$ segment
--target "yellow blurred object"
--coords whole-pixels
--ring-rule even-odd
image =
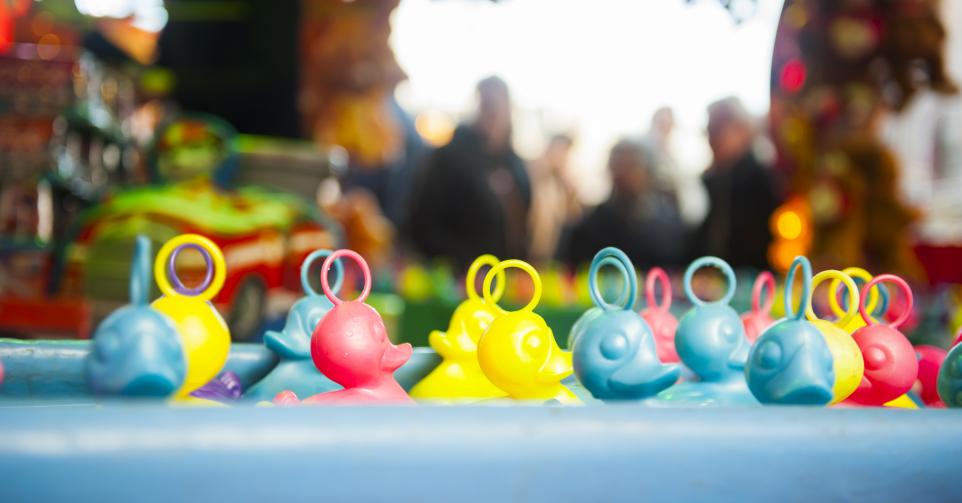
[[[475,289],[475,278],[482,266],[496,266],[499,260],[492,255],[482,255],[473,262],[468,271],[465,282],[467,298],[456,308],[446,332],[432,331],[429,337],[430,346],[442,357],[442,363],[411,389],[410,396],[421,399],[484,399],[505,397],[506,393],[489,381],[479,365],[477,353],[479,340],[498,314],[497,310],[478,295]],[[499,276],[494,299],[499,299],[503,293],[505,284],[503,271]]]
[[[812,223],[809,205],[800,196],[791,198],[773,212],[769,222],[774,239],[768,250],[768,259],[776,269],[783,271],[787,270],[795,256],[806,256],[811,245],[812,233]]]
[[[542,285],[537,271],[528,263],[518,260],[507,260],[498,264],[486,274],[483,290],[483,297],[499,314],[478,342],[478,361],[487,378],[514,399],[547,401],[555,400],[563,404],[580,404],[581,400],[560,381],[573,373],[571,353],[561,350],[557,344],[552,331],[541,316],[532,311],[541,299]],[[494,278],[510,267],[518,268],[530,274],[534,284],[532,297],[528,304],[519,310],[507,313],[497,305],[491,288]]]
[[[421,137],[432,146],[439,147],[448,143],[453,136],[456,124],[448,115],[438,111],[426,111],[417,115],[415,122],[415,128]]]

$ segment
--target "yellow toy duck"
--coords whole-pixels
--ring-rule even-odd
[[[542,285],[537,271],[527,262],[512,259],[501,262],[493,267],[486,275],[483,286],[484,301],[495,308],[499,314],[479,340],[477,353],[480,366],[487,378],[512,398],[522,400],[557,401],[563,404],[580,404],[581,400],[560,381],[573,373],[571,353],[562,351],[556,341],[552,331],[541,316],[532,311],[541,299]],[[492,281],[510,267],[521,269],[530,275],[534,284],[533,296],[527,305],[520,310],[508,312],[498,307],[491,289]]]
[[[169,317],[174,323],[181,341],[186,361],[186,374],[183,385],[173,396],[173,400],[183,404],[222,405],[216,401],[190,396],[192,392],[205,385],[219,373],[226,362],[230,350],[231,336],[226,323],[210,302],[223,286],[226,278],[225,260],[220,248],[206,237],[194,234],[184,234],[169,240],[158,253],[154,268],[155,279],[159,288],[164,295],[152,303],[153,308]],[[200,251],[206,263],[207,274],[202,284],[194,289],[183,285],[177,277],[174,265],[178,255],[184,248],[192,248]]]
[[[497,308],[485,302],[478,294],[475,287],[475,279],[480,269],[485,266],[495,267],[499,261],[495,256],[488,254],[479,257],[470,265],[465,282],[467,299],[458,306],[453,314],[447,332],[432,331],[429,337],[429,345],[444,359],[435,369],[410,390],[410,396],[420,399],[455,400],[488,399],[505,397],[506,393],[489,381],[479,365],[477,355],[478,341],[498,314]],[[500,299],[505,287],[503,270],[498,276],[494,300]]]
[[[826,279],[832,279],[830,294],[833,298],[839,282],[848,289],[850,301],[848,311],[841,313],[841,318],[834,323],[817,317],[812,307],[811,296],[805,308],[805,315],[821,333],[833,357],[833,367],[835,378],[833,389],[833,399],[829,405],[836,404],[846,399],[856,390],[864,375],[864,362],[861,351],[849,332],[840,327],[852,324],[851,319],[858,315],[859,292],[852,278],[842,271],[826,270],[820,272],[813,277],[811,285],[812,293],[816,290],[817,286]]]

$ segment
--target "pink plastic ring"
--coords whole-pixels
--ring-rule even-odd
[[[898,276],[891,274],[882,274],[875,277],[864,286],[860,294],[859,312],[867,325],[872,325],[877,323],[867,311],[866,306],[866,301],[869,292],[875,285],[884,281],[888,281],[894,283],[900,289],[906,300],[906,308],[896,320],[889,324],[893,328],[897,328],[905,322],[909,317],[913,308],[913,295],[910,287],[905,280]],[[886,313],[881,313],[880,318]]]
[[[350,258],[360,267],[363,275],[363,286],[362,291],[358,297],[353,301],[358,302],[364,302],[370,293],[371,287],[371,273],[368,265],[364,259],[355,251],[347,249],[334,250],[324,261],[321,268],[320,275],[322,290],[326,297],[335,305],[339,305],[345,302],[345,301],[337,297],[330,287],[328,278],[330,269],[333,267],[336,260],[341,257]]]
[[[758,313],[769,313],[773,307],[776,287],[774,277],[770,271],[763,271],[757,277],[753,285],[752,298],[752,311]],[[760,307],[760,300],[764,291],[765,287],[768,287],[769,295],[766,299],[763,307]]]
[[[664,312],[668,311],[671,305],[672,291],[670,281],[666,272],[661,267],[654,267],[647,273],[645,284],[645,296],[648,309],[656,310]],[[662,297],[661,304],[657,304],[655,300],[656,283],[661,283],[662,287]]]

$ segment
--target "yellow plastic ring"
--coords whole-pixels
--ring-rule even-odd
[[[841,271],[831,269],[822,271],[814,276],[812,282],[812,292],[814,293],[818,285],[823,281],[829,279],[834,279],[831,285],[844,284],[849,293],[850,300],[848,309],[840,314],[840,318],[835,323],[839,326],[845,326],[858,315],[859,297],[859,292],[855,283],[851,277]],[[810,300],[806,306],[805,315],[810,321],[814,321],[818,319],[812,307],[812,303]],[[829,293],[831,298],[835,298],[835,289],[833,285]]]
[[[226,279],[226,266],[224,256],[219,247],[209,239],[197,234],[182,234],[171,239],[164,244],[159,251],[154,264],[154,276],[160,291],[166,296],[182,296],[172,285],[167,274],[167,262],[174,250],[183,245],[195,245],[201,247],[210,255],[214,271],[211,283],[205,290],[192,297],[201,301],[210,301],[221,291]]]
[[[465,287],[468,298],[472,300],[482,300],[476,290],[476,277],[481,268],[486,265],[493,268],[500,262],[498,258],[490,254],[485,254],[476,258],[469,268],[466,276]],[[497,276],[497,284],[493,293],[493,297],[495,302],[499,301],[502,297],[505,290],[505,275],[503,269]]]
[[[830,291],[829,304],[830,308],[836,317],[841,318],[848,312],[842,308],[839,302],[839,298],[836,294],[841,282],[838,278],[832,280],[829,287]],[[840,271],[853,279],[860,279],[867,283],[871,281],[874,277],[868,271],[862,268],[853,266],[844,269]],[[874,312],[877,306],[879,299],[879,294],[878,287],[874,287],[869,293],[866,309],[870,312]],[[854,305],[850,299],[849,306]]]
[[[540,301],[542,293],[542,284],[540,276],[533,266],[528,263],[521,260],[514,259],[510,259],[498,263],[487,272],[483,284],[483,295],[484,301],[491,305],[496,307],[500,312],[509,312],[498,306],[491,291],[491,287],[494,279],[508,268],[517,268],[526,272],[531,278],[534,285],[534,289],[531,300],[522,308],[518,311],[533,311]]]

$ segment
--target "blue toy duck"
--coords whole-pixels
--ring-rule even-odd
[[[660,361],[651,329],[642,317],[632,309],[637,295],[637,278],[630,260],[620,249],[609,247],[601,250],[594,256],[589,273],[589,291],[596,306],[584,314],[572,332],[574,344],[572,351],[574,373],[587,390],[596,398],[607,401],[642,399],[653,396],[672,385],[679,377],[678,365],[665,365]],[[599,291],[597,278],[601,267],[610,263],[622,274],[628,293],[615,305],[606,302]]]
[[[708,256],[695,260],[687,269],[684,278],[684,290],[693,307],[680,319],[676,335],[676,349],[681,360],[697,377],[697,381],[680,383],[660,393],[657,398],[665,404],[695,406],[734,405],[757,405],[758,401],[753,397],[746,384],[744,370],[750,345],[738,313],[728,305],[735,293],[736,283],[734,273],[729,264],[720,258]],[[721,270],[728,283],[726,294],[720,299],[710,302],[703,301],[694,294],[691,284],[695,272],[703,266],[712,266]]]
[[[789,270],[784,291],[784,309],[787,317],[777,321],[760,335],[750,351],[745,372],[748,387],[758,401],[767,404],[800,405],[826,405],[832,401],[835,377],[833,356],[820,331],[810,322],[804,319],[805,306],[809,305],[812,287],[811,265],[805,257],[800,256],[795,258]],[[793,286],[796,272],[800,269],[803,283],[802,298],[797,311],[793,306]]]
[[[310,354],[310,341],[315,328],[333,306],[327,297],[316,292],[311,285],[309,279],[310,270],[314,262],[330,255],[332,251],[323,249],[314,251],[306,257],[302,264],[300,273],[302,287],[306,295],[298,300],[290,309],[284,328],[280,331],[267,331],[264,337],[264,345],[279,357],[280,361],[272,371],[249,390],[247,395],[262,400],[270,400],[279,393],[286,390],[292,391],[298,396],[310,396],[321,393],[343,389],[342,387],[317,371]],[[336,275],[332,290],[338,293],[343,281],[343,268],[340,260],[334,260],[334,268]]]
[[[149,306],[147,301],[150,284],[151,264],[151,243],[146,236],[138,236],[136,241],[130,281],[130,292],[131,304],[114,311],[99,325],[93,336],[91,351],[85,361],[85,376],[89,387],[95,394],[143,397],[168,397],[180,388],[186,375],[186,361],[173,320]]]

